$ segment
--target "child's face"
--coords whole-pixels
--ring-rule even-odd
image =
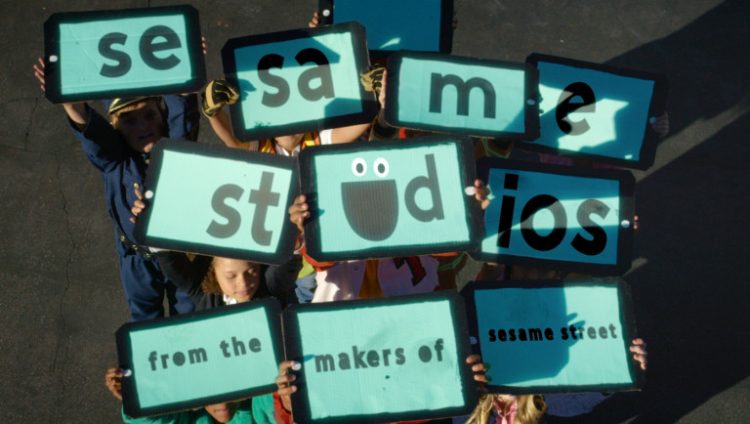
[[[252,299],[259,287],[260,281],[260,269],[259,265],[248,261],[216,257],[214,260],[214,271],[216,279],[223,293],[228,296],[233,298],[239,302],[246,302]]]
[[[233,402],[234,403],[228,403],[214,404],[205,406],[206,411],[210,414],[216,422],[224,424],[229,422],[233,417],[236,411],[237,407],[237,403]]]
[[[303,140],[304,134],[295,134],[293,135],[289,135],[279,136],[275,137],[276,141],[283,146],[290,146],[296,147],[300,145]]]
[[[154,101],[143,102],[142,106],[134,110],[122,113],[119,117],[118,128],[123,135],[127,144],[132,149],[140,153],[150,153],[156,143],[164,134],[163,121],[161,112]]]

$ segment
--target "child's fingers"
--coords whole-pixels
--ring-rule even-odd
[[[310,21],[309,20],[308,27],[311,28],[316,28],[319,24],[319,18],[318,11],[314,11]]]

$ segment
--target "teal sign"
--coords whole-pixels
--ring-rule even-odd
[[[297,165],[294,159],[285,157],[171,140],[161,140],[153,153],[147,181],[145,195],[148,206],[143,215],[138,218],[135,234],[138,242],[150,246],[217,256],[232,257],[274,264],[284,263],[292,253],[296,230],[288,219],[287,210],[297,192]]]
[[[123,379],[123,405],[126,415],[136,417],[186,409],[271,392],[276,389],[275,380],[282,357],[279,322],[280,306],[275,299],[269,298],[197,313],[149,321],[126,324],[117,331],[117,345],[120,367],[131,371],[131,375]]]
[[[495,283],[483,282],[472,283],[461,292],[466,300],[471,337],[477,342],[475,350],[490,367],[487,373],[491,380],[489,390],[498,393],[537,393],[544,392],[629,390],[638,387],[641,377],[629,352],[629,346],[634,334],[629,294],[623,281],[593,281],[571,283],[527,281]]]
[[[663,113],[666,96],[665,82],[663,76],[619,69],[544,55],[533,54],[526,60],[539,70],[540,118],[540,137],[530,145],[565,154],[593,157],[597,161],[644,169],[653,163],[658,135],[649,127],[649,118]]]
[[[190,6],[167,7],[105,11],[62,13],[52,15],[45,23],[45,54],[46,94],[52,102],[60,102],[129,96],[156,95],[196,91],[205,84],[205,69],[200,37],[200,27],[197,10]]]
[[[290,306],[284,313],[287,357],[301,363],[302,367],[297,376],[298,393],[292,396],[295,421],[313,423],[330,421],[342,423],[387,422],[434,418],[468,414],[476,404],[476,391],[470,369],[464,362],[469,352],[462,301],[455,292],[436,292],[428,295],[406,296],[385,299],[298,305]]]
[[[386,104],[386,119],[391,125],[433,131],[508,139],[534,139],[538,134],[538,108],[536,92],[536,71],[531,67],[519,64],[464,58],[454,56],[422,53],[400,53],[389,58]]]
[[[428,137],[405,140],[382,141],[335,146],[324,146],[314,149],[303,150],[300,159],[304,194],[315,193],[308,198],[313,216],[305,224],[306,245],[308,253],[317,260],[341,260],[374,257],[390,257],[470,250],[478,235],[478,207],[473,197],[465,195],[465,187],[473,185],[474,162],[471,143],[448,137]]]
[[[373,93],[366,93],[359,83],[359,75],[367,69],[369,63],[363,28],[354,23],[316,29],[291,31],[230,39],[221,51],[226,78],[240,88],[240,101],[232,108],[232,121],[234,130],[238,137],[249,140],[368,122],[374,115],[376,106]]]
[[[323,24],[339,23],[355,21],[366,28],[368,48],[380,56],[388,52],[402,50],[451,53],[452,37],[453,0],[380,0],[377,8],[359,0],[319,0],[319,16]]]
[[[571,167],[549,166],[498,159],[482,159],[479,163],[479,175],[492,192],[492,199],[484,215],[485,234],[481,242],[481,251],[474,255],[482,260],[512,264],[516,263],[565,270],[613,275],[622,273],[630,267],[634,211],[632,201],[634,180],[629,171],[609,170],[580,170]]]

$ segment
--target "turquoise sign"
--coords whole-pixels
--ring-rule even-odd
[[[658,135],[649,127],[649,119],[663,112],[666,95],[665,83],[663,76],[619,69],[556,57],[533,54],[526,60],[539,70],[540,118],[540,137],[530,145],[565,154],[591,157],[598,161],[636,168],[645,169],[653,163]]]
[[[135,232],[138,242],[150,246],[217,256],[231,257],[275,264],[283,263],[292,253],[296,230],[288,219],[287,210],[298,190],[296,161],[291,158],[219,147],[219,148],[173,140],[161,140],[153,153],[147,181],[145,195],[148,206],[143,215],[138,218]]]
[[[483,260],[512,264],[516,263],[555,269],[614,275],[626,271],[630,265],[634,213],[632,201],[634,180],[629,171],[609,170],[580,170],[571,167],[549,166],[498,159],[481,159],[479,163],[479,175],[492,192],[491,201],[484,215],[485,234],[481,242],[481,251],[474,255]]]
[[[305,226],[307,252],[317,260],[340,260],[360,258],[408,256],[469,250],[478,236],[478,207],[473,197],[465,195],[465,187],[474,185],[472,143],[448,137],[428,137],[405,140],[383,141],[336,146],[324,146],[303,151],[300,160],[304,194],[314,193],[308,200],[312,209],[312,217]]]
[[[368,122],[374,116],[376,104],[373,94],[365,92],[359,82],[359,75],[369,66],[363,28],[354,23],[316,29],[291,31],[232,39],[227,42],[222,51],[224,69],[227,79],[240,88],[240,101],[232,109],[233,128],[238,137],[249,140]]]
[[[120,367],[130,371],[129,375],[123,379],[123,405],[126,415],[136,417],[186,409],[275,391],[275,381],[281,356],[281,341],[278,322],[280,307],[275,299],[269,298],[197,313],[150,321],[126,324],[118,330],[116,337]]]
[[[469,366],[464,362],[469,352],[463,307],[460,297],[454,292],[436,292],[428,295],[406,296],[385,299],[293,305],[284,312],[287,357],[301,363],[296,385],[302,389],[292,397],[296,421],[313,423],[334,421],[339,423],[386,422],[433,418],[467,414],[476,405],[476,393]]]
[[[641,377],[629,352],[629,346],[634,334],[630,301],[624,282],[591,280],[583,282],[507,282],[499,283],[473,282],[461,292],[466,300],[471,335],[477,342],[475,350],[490,367],[487,373],[491,379],[489,390],[499,393],[527,393],[581,391],[609,391],[634,389],[639,385]]]
[[[422,53],[400,53],[389,58],[385,118],[391,125],[440,132],[508,139],[534,139],[538,134],[538,109],[536,91],[536,72],[533,68],[520,64],[463,58],[454,56]]]
[[[205,84],[205,69],[200,37],[200,27],[197,10],[190,6],[169,7],[53,14],[45,24],[45,55],[46,95],[52,102],[61,102],[130,96],[155,95],[196,91]]]

